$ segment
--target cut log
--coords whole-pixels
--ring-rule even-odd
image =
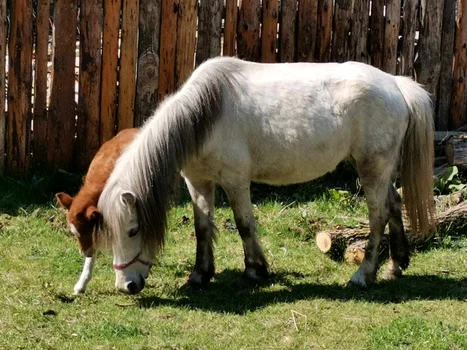
[[[452,138],[447,141],[446,150],[446,155],[448,164],[452,166],[457,166],[464,169],[467,168],[467,138]]]

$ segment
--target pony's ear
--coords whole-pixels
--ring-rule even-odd
[[[120,199],[121,203],[125,206],[134,206],[136,202],[136,197],[134,193],[130,192],[125,192],[121,194]]]
[[[59,194],[58,192],[55,196],[60,207],[64,208],[68,210],[71,206],[73,201],[73,197],[65,193],[61,192]]]
[[[97,220],[100,216],[101,215],[98,209],[94,206],[91,206],[86,209],[86,217],[87,217],[89,221],[93,221]]]

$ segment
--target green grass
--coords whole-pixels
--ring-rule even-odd
[[[192,211],[185,192],[179,205],[171,211],[166,248],[153,268],[144,291],[138,297],[119,294],[114,288],[114,275],[109,254],[103,253],[98,258],[94,277],[85,295],[73,296],[72,290],[81,270],[82,259],[73,238],[67,231],[64,213],[55,209],[51,192],[59,189],[51,181],[38,178],[22,183],[4,178],[0,180],[0,349],[424,349],[467,349],[467,239],[461,236],[441,239],[435,246],[415,254],[405,277],[393,282],[381,282],[366,291],[345,286],[356,267],[332,260],[318,251],[314,243],[314,235],[318,230],[337,224],[355,225],[366,218],[366,209],[362,197],[329,190],[328,184],[355,193],[354,181],[348,189],[339,180],[340,176],[333,175],[324,180],[290,188],[254,187],[255,213],[258,220],[260,240],[271,266],[272,278],[263,285],[252,287],[242,281],[243,257],[241,241],[233,226],[233,216],[223,193],[219,190],[216,220],[219,231],[215,254],[216,276],[204,291],[185,287],[185,280],[194,265],[195,243]]]

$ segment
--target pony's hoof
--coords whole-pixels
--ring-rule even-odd
[[[74,294],[76,295],[80,294],[85,293],[86,289],[86,287],[82,285],[78,285],[78,284],[74,286]]]
[[[201,273],[195,270],[190,274],[190,275],[187,280],[186,283],[188,286],[200,288],[206,286],[210,281],[213,276],[213,274],[209,273]]]
[[[250,280],[257,281],[263,281],[263,280],[268,278],[269,276],[269,272],[266,266],[260,265],[256,265],[258,266],[252,266],[246,267],[246,268],[243,274],[243,277]]]
[[[370,277],[359,270],[352,276],[352,277],[347,285],[354,286],[361,288],[367,288],[367,287],[375,282],[375,278],[370,278]]]
[[[388,265],[388,266],[384,272],[381,277],[382,279],[388,281],[395,280],[401,277],[402,275],[402,271],[400,267],[398,266],[392,266]]]

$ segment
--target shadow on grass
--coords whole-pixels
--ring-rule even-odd
[[[138,298],[138,306],[145,308],[151,308],[165,305],[223,313],[243,314],[275,304],[284,303],[290,303],[301,300],[314,299],[324,299],[342,301],[359,301],[375,303],[400,303],[412,300],[442,300],[446,299],[467,300],[467,279],[458,279],[433,275],[416,275],[406,276],[398,280],[380,282],[367,290],[336,284],[300,283],[299,279],[305,276],[288,273],[278,273],[272,276],[268,283],[262,286],[249,286],[241,281],[240,272],[235,270],[225,270],[217,275],[213,281],[202,290],[191,288],[185,285],[179,289],[179,294],[175,299],[161,298],[155,296]],[[271,290],[264,287],[274,285],[281,290]]]

